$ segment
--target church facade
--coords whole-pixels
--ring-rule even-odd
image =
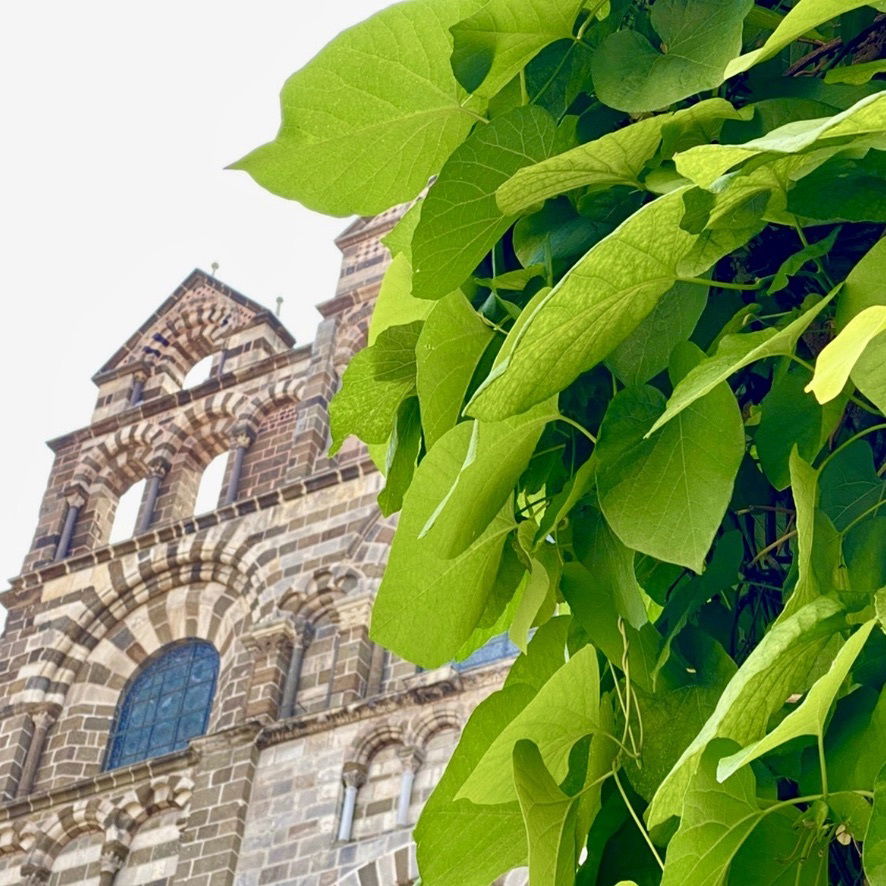
[[[417,878],[411,830],[474,705],[500,684],[510,650],[501,643],[460,664],[423,672],[370,642],[369,611],[395,527],[375,506],[383,481],[361,445],[351,439],[334,459],[327,458],[327,404],[349,359],[364,343],[371,308],[389,256],[379,240],[399,217],[396,211],[356,222],[337,240],[344,257],[336,295],[318,306],[323,318],[314,343],[299,347],[274,315],[202,271],[194,271],[94,377],[99,394],[90,424],[50,442],[55,457],[32,546],[1,602],[9,611],[0,646],[0,884],[100,884],[104,886],[259,886],[265,884],[405,886]],[[224,466],[219,490],[209,511],[197,507],[202,477],[216,459]],[[136,524],[121,536],[115,518],[120,497],[135,487],[140,491]],[[195,385],[185,383],[190,367],[211,356],[211,377]]]

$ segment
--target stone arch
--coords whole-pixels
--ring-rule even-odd
[[[47,737],[36,790],[95,774],[102,767],[122,693],[148,660],[171,645],[189,639],[199,639],[211,643],[219,655],[219,671],[208,728],[211,732],[233,725],[244,716],[250,671],[250,657],[241,640],[251,623],[252,615],[245,600],[223,583],[192,581],[150,599],[121,618],[101,637],[69,681],[61,714]],[[78,766],[71,772],[74,760]]]
[[[408,730],[411,744],[420,749],[424,749],[431,738],[438,732],[449,729],[460,732],[463,725],[463,719],[454,708],[443,708],[423,712],[416,716],[411,723]]]
[[[159,812],[174,808],[183,811],[188,808],[194,788],[194,781],[186,776],[173,775],[153,779],[149,782],[132,789],[115,802],[116,811],[110,824],[130,841],[139,827],[149,818]]]
[[[414,843],[410,839],[406,844],[364,864],[344,877],[340,882],[340,886],[362,886],[367,883],[385,884],[385,886],[411,886],[418,878],[418,870]]]
[[[237,414],[238,423],[257,433],[259,429],[263,416],[275,407],[291,403],[296,403],[301,400],[304,381],[296,376],[276,383],[268,389],[261,390],[241,406]]]
[[[407,733],[402,725],[386,719],[361,731],[350,745],[347,756],[346,763],[355,763],[364,766],[368,766],[374,756],[383,748],[390,745],[405,745],[407,741]]]

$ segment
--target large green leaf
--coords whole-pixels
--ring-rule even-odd
[[[677,283],[665,293],[649,315],[643,319],[633,332],[609,354],[605,362],[626,385],[643,384],[667,367],[672,351],[678,343],[689,338],[707,303],[708,293],[705,287],[687,283]]]
[[[528,740],[520,740],[515,744],[513,752],[514,783],[523,815],[529,850],[529,882],[541,886],[572,886],[577,859],[583,835],[578,835],[576,826],[580,797],[564,793],[548,772],[536,745]]]
[[[714,355],[703,360],[688,373],[677,385],[667,403],[667,407],[657,419],[649,431],[650,435],[740,369],[758,360],[770,357],[792,354],[801,335],[832,298],[832,293],[822,299],[781,330],[767,329],[754,332],[725,335],[720,341]]]
[[[842,331],[818,355],[813,378],[805,390],[813,393],[820,403],[826,403],[838,396],[847,382],[857,363],[874,339],[886,332],[886,305],[875,305],[865,309],[850,320]],[[874,395],[880,394],[883,402],[876,404],[886,412],[886,382],[882,380],[883,366],[879,363],[870,379]]]
[[[421,408],[421,419],[427,448],[431,447],[441,435],[454,426],[459,417],[463,400],[477,364],[493,333],[491,327],[484,323],[461,292],[453,292],[435,304],[420,333],[416,347],[416,386]]]
[[[421,443],[421,428],[418,399],[411,396],[401,404],[393,432],[389,441],[385,467],[386,484],[378,496],[379,509],[387,516],[401,509],[404,494],[411,482]]]
[[[681,813],[684,795],[695,777],[701,756],[708,744],[716,738],[730,738],[742,746],[763,737],[772,714],[780,709],[789,695],[806,689],[818,657],[835,633],[845,625],[844,610],[839,603],[827,596],[815,600],[790,617],[773,625],[754,649],[724,690],[714,712],[671,770],[658,789],[647,812],[649,826],[654,827]]]
[[[425,883],[435,886],[486,886],[500,874],[526,862],[527,846],[520,808],[516,800],[495,805],[476,805],[465,799],[455,799],[457,793],[484,753],[486,748],[533,696],[535,690],[527,684],[516,684],[494,693],[476,707],[464,728],[459,742],[441,779],[426,803],[414,832],[419,870]]]
[[[415,385],[415,348],[422,322],[417,321],[409,324],[388,327],[378,337],[375,343],[361,351],[353,358],[343,374],[341,387],[331,401],[329,409],[330,432],[332,440],[329,454],[335,454],[349,434],[354,434],[366,443],[385,443],[392,432],[400,404],[413,392]]]
[[[659,46],[655,48],[643,34],[630,30],[622,30],[608,36],[597,50],[592,65],[594,88],[599,100],[611,107],[634,113],[655,110],[699,92],[715,88],[723,82],[727,65],[741,50],[742,22],[753,5],[752,0],[734,0],[724,6],[719,0],[658,0],[651,9],[651,24],[659,38]]]
[[[747,70],[751,67],[772,57],[795,40],[834,18],[866,4],[870,0],[799,0],[788,13],[761,47],[734,58],[728,65],[725,72],[725,79]]]
[[[556,123],[547,112],[534,106],[524,106],[497,117],[490,124],[480,125],[446,162],[423,202],[423,208],[412,243],[414,273],[413,294],[420,298],[438,298],[459,287],[513,222],[513,217],[503,214],[496,203],[495,190],[520,168],[549,156],[555,149]]]
[[[870,821],[864,840],[863,862],[865,874],[871,886],[884,886],[886,882],[886,765],[880,771],[874,786],[874,804]]]
[[[796,737],[807,735],[822,737],[828,713],[850,670],[871,632],[877,623],[874,618],[860,626],[844,644],[833,660],[828,671],[814,683],[803,701],[763,738],[746,746],[739,751],[721,759],[717,768],[717,780],[724,781],[746,764]]]
[[[508,0],[491,0],[475,13],[451,27],[454,43],[451,61],[453,70],[460,83],[470,92],[480,91],[487,96],[493,96],[519,72],[541,49],[559,39],[571,37],[577,16],[583,4],[583,0],[529,0],[516,4]]]
[[[729,503],[735,478],[745,450],[743,424],[737,402],[726,384],[720,384],[692,404],[676,421],[648,437],[643,436],[664,409],[664,397],[654,387],[626,388],[612,400],[601,427],[597,452],[599,466],[597,476],[600,504],[609,524],[625,545],[661,560],[686,566],[700,574],[707,553]]]
[[[854,522],[873,509],[886,497],[886,480],[878,475],[872,451],[866,440],[857,440],[839,451],[821,469],[819,483],[821,490],[821,508],[832,521],[837,530],[843,532]]]
[[[753,231],[713,231],[703,251],[695,249],[699,238],[681,229],[684,189],[678,189],[642,207],[610,234],[594,246],[551,291],[533,297],[511,329],[489,376],[475,394],[466,411],[480,418],[496,420],[522,411],[567,387],[577,376],[599,363],[638,326],[680,277],[693,277],[708,270],[713,263],[749,238]]]
[[[476,122],[476,115],[465,109],[465,94],[456,82],[449,63],[451,43],[448,27],[478,9],[479,0],[413,0],[392,6],[340,34],[286,82],[281,94],[282,124],[275,140],[258,148],[232,166],[247,171],[262,186],[281,196],[298,200],[310,208],[333,215],[371,215],[415,197]]]
[[[722,175],[740,164],[764,154],[783,155],[797,154],[820,147],[847,144],[857,137],[881,136],[886,130],[886,93],[865,96],[847,110],[830,117],[790,122],[758,138],[739,145],[719,144],[699,145],[676,155],[674,161],[680,174],[707,189]]]
[[[886,222],[886,151],[871,149],[861,158],[837,154],[794,185],[788,195],[787,209],[803,223],[853,221]]]
[[[718,742],[709,747],[700,761],[698,772],[685,796],[679,828],[669,844],[661,886],[720,886],[736,853],[764,815],[756,796],[756,782],[751,769],[741,770],[722,784],[718,784],[715,774],[717,756],[725,743]]]
[[[482,614],[495,579],[505,538],[514,524],[509,505],[493,520],[473,545],[455,558],[445,560],[432,540],[418,537],[431,513],[449,489],[453,478],[457,476],[467,453],[471,435],[471,424],[465,423],[455,427],[440,439],[419,465],[406,494],[397,532],[390,550],[387,567],[373,607],[371,635],[374,640],[400,655],[425,667],[436,667],[452,659],[470,635]]]
[[[580,738],[600,732],[599,670],[596,650],[590,645],[579,650],[553,674],[530,702],[492,741],[475,768],[467,778],[457,796],[481,804],[492,804],[510,801],[516,797],[511,771],[511,761],[514,745],[521,739],[531,740],[537,745],[546,767],[559,783],[567,775],[569,751]]]
[[[421,529],[420,538],[426,538],[444,556],[454,556],[460,553],[486,530],[489,523],[501,509],[504,502],[511,494],[517,480],[526,467],[546,424],[558,416],[556,404],[551,401],[539,405],[518,416],[499,422],[488,423],[476,421],[465,423],[464,430],[470,433],[470,442],[459,470],[445,479],[452,483]]]
[[[412,266],[405,254],[399,253],[393,258],[384,275],[374,307],[368,334],[368,345],[374,344],[379,335],[391,326],[406,324],[424,319],[433,307],[433,303],[412,297]]]

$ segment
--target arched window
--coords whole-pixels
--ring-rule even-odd
[[[118,500],[114,514],[113,523],[109,537],[109,543],[113,544],[132,537],[135,531],[136,524],[147,481],[143,479],[133,484]]]
[[[193,365],[184,378],[182,385],[183,390],[195,386],[207,380],[211,377],[213,361],[215,355],[211,354],[203,358]]]
[[[222,496],[224,479],[229,453],[224,452],[213,459],[206,467],[201,476],[194,508],[194,514],[203,514],[218,508]]]
[[[104,769],[111,769],[184,748],[190,739],[205,732],[208,722],[215,690],[219,658],[211,643],[194,639],[166,646],[145,664],[125,691],[118,707]]]

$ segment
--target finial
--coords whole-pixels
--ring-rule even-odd
[[[276,315],[278,318],[280,317],[282,305],[284,300],[282,296],[276,296]]]
[[[214,278],[219,268],[219,263],[215,261],[211,263],[211,274]]]

